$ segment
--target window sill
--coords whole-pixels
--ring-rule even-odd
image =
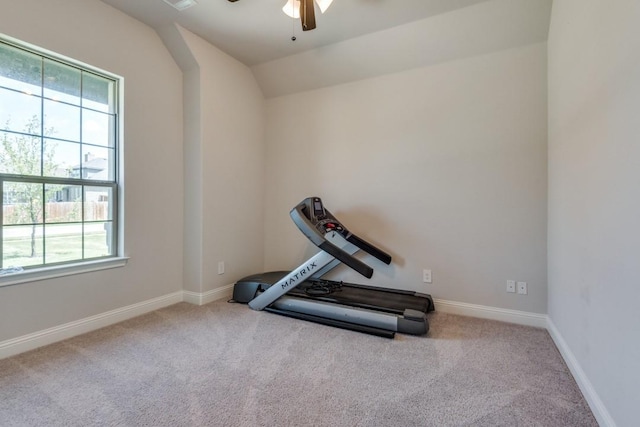
[[[108,269],[122,267],[126,265],[128,261],[129,257],[117,257],[71,264],[32,269],[0,276],[0,287],[13,285],[23,283],[79,274]]]

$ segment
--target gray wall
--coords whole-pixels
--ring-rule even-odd
[[[354,231],[391,253],[395,261],[390,267],[369,259],[375,271],[370,283],[391,287],[427,291],[437,298],[546,314],[546,134],[547,112],[546,81],[546,44],[540,43],[336,86],[267,100],[265,235],[265,262],[267,270],[293,268],[314,250],[292,222],[287,212],[306,196],[322,196],[329,209]],[[507,278],[529,282],[529,296],[505,293]],[[365,284],[369,281],[345,268],[336,277]],[[422,268],[433,269],[433,285],[422,284]]]
[[[3,1],[0,10],[0,31],[10,36],[100,68],[124,77],[124,138],[121,142],[124,152],[124,251],[131,259],[126,267],[0,288],[0,341],[16,337],[182,290],[182,258],[183,222],[182,189],[183,185],[182,146],[182,74],[157,34],[150,28],[98,1],[75,0],[61,1],[22,0],[17,2]]]
[[[560,333],[591,386],[599,396],[613,421],[620,426],[638,425],[640,370],[640,285],[640,141],[640,1],[555,0],[548,43],[549,57],[549,209],[548,215],[549,313],[550,321]]]

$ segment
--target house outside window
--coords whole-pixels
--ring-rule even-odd
[[[118,213],[118,78],[99,70],[0,38],[0,191],[2,203],[0,238],[0,271],[40,268],[57,265],[97,260],[117,256]]]

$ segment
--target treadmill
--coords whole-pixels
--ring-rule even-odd
[[[290,215],[296,225],[321,251],[292,271],[280,271],[257,274],[245,277],[234,284],[233,298],[234,302],[247,303],[253,310],[263,310],[291,317],[390,338],[397,332],[415,335],[425,335],[429,328],[426,313],[435,309],[431,295],[414,292],[321,279],[325,274],[342,263],[368,278],[372,277],[373,269],[353,256],[361,249],[386,264],[390,264],[391,256],[352,233],[327,210],[319,197],[308,197],[291,210]]]

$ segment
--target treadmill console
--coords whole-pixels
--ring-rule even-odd
[[[322,202],[319,198],[313,198],[313,215],[317,218],[323,218],[325,214],[325,211]]]
[[[321,234],[325,234],[333,231],[338,232],[345,237],[349,234],[348,230],[329,212],[325,209],[321,200],[318,196],[311,198],[305,199],[305,202],[310,201],[312,205],[312,215],[307,216],[310,221]],[[307,209],[302,210],[306,213]]]
[[[290,214],[294,222],[307,238],[317,246],[337,259],[366,277],[370,278],[373,273],[373,269],[354,257],[331,243],[326,239],[325,235],[337,232],[349,242],[387,264],[391,263],[391,256],[367,242],[352,233],[325,208],[320,197],[308,197],[291,210]]]

